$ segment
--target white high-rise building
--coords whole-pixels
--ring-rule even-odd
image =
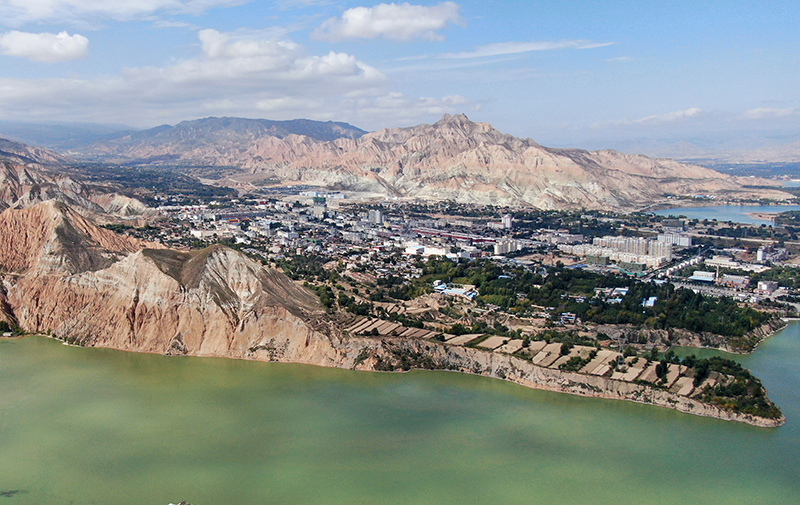
[[[648,255],[656,257],[664,257],[667,261],[671,261],[672,257],[672,244],[668,242],[656,241],[649,241],[648,246]]]
[[[510,252],[514,252],[519,250],[522,248],[520,243],[515,240],[504,240],[506,241],[501,241],[494,244],[494,254],[497,256],[504,255]]]
[[[382,224],[383,222],[383,216],[381,211],[380,210],[376,210],[372,209],[374,210],[369,210],[368,215],[368,221],[373,224]]]
[[[659,234],[656,239],[660,242],[665,242],[670,243],[677,246],[684,247],[688,247],[692,246],[692,238],[689,236],[676,233],[667,233],[663,234]]]

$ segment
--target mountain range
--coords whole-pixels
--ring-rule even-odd
[[[87,145],[96,142],[127,132],[137,131],[136,129],[123,125],[119,125],[95,123],[67,122],[28,122],[22,121],[0,120],[0,136],[14,141],[61,151],[66,151],[77,146]]]
[[[69,204],[89,214],[112,214],[122,217],[145,216],[152,212],[139,201],[117,193],[117,188],[109,184],[88,184],[81,181],[80,175],[66,170],[66,166],[76,162],[75,160],[48,149],[30,146],[0,138],[0,209],[11,208],[27,208],[42,202],[53,200]]]
[[[266,137],[282,139],[291,135],[298,135],[320,141],[327,141],[343,138],[358,138],[367,132],[346,123],[336,122],[324,122],[302,119],[283,121],[222,117],[212,117],[198,120],[184,121],[174,126],[166,125],[141,131],[117,133],[88,145],[75,147],[75,152],[84,156],[97,157],[101,159],[145,163],[170,162],[217,165],[221,164],[221,156],[234,157],[242,155],[244,149],[259,139]]]
[[[331,130],[329,138],[253,127],[253,123],[213,118],[180,124],[175,127],[150,130],[116,140],[97,143],[75,154],[142,163],[160,162],[190,166],[232,167],[242,172],[263,175],[262,179],[271,179],[375,193],[404,198],[452,199],[459,202],[528,205],[543,209],[585,208],[598,209],[633,209],[664,201],[667,195],[683,196],[713,194],[720,198],[735,200],[758,198],[785,199],[790,195],[765,188],[743,190],[744,181],[699,166],[607,150],[555,149],[542,146],[530,139],[522,139],[502,133],[486,123],[476,123],[461,115],[445,115],[439,122],[404,128],[393,128],[367,133],[336,123],[321,123]],[[751,187],[768,183],[749,179],[745,185]]]
[[[367,133],[349,124],[306,120],[276,121],[234,118],[206,118],[137,132],[117,133],[87,145],[77,145],[66,153],[79,159],[150,166],[169,165],[191,173],[199,167],[216,167],[227,171],[227,176],[216,183],[256,191],[249,181],[257,180],[310,185],[365,192],[397,198],[445,199],[468,203],[534,206],[541,209],[602,209],[633,210],[668,202],[668,198],[712,195],[720,200],[787,199],[792,195],[768,187],[776,184],[755,178],[741,179],[699,166],[609,150],[589,151],[580,149],[550,148],[500,132],[487,123],[476,123],[462,115],[446,115],[436,123],[403,128],[393,128]]]

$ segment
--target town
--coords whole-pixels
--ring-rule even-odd
[[[218,242],[231,246],[265,263],[283,268],[288,274],[317,288],[328,286],[323,298],[338,303],[348,299],[351,310],[366,311],[361,305],[371,304],[370,311],[427,303],[438,310],[443,300],[461,299],[483,310],[502,315],[502,321],[521,314],[544,323],[585,328],[579,314],[554,306],[524,307],[524,293],[514,293],[514,303],[490,303],[486,285],[477,286],[449,276],[425,271],[430,258],[453,265],[496,265],[498,280],[523,271],[546,277],[556,268],[585,272],[599,278],[617,279],[619,286],[605,286],[595,292],[565,292],[565,299],[587,303],[587,298],[612,303],[622,301],[626,289],[635,283],[670,284],[709,297],[725,297],[758,309],[789,315],[796,313],[798,298],[795,272],[800,244],[793,241],[798,230],[790,226],[756,226],[665,217],[644,213],[626,215],[603,212],[542,211],[462,204],[452,202],[378,201],[343,192],[332,192],[306,186],[289,187],[265,194],[201,201],[163,197],[157,210],[162,216],[155,225],[142,228],[114,227],[118,230],[172,246],[198,248]],[[434,332],[447,330],[448,317],[427,324]],[[659,302],[655,296],[641,301],[646,308],[652,308]],[[413,300],[424,294],[427,301]]]

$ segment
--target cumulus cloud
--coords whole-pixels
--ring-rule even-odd
[[[58,19],[62,21],[74,21],[90,16],[115,19],[132,19],[157,13],[183,13],[198,14],[215,7],[221,7],[242,4],[246,0],[1,0],[0,5],[0,23],[8,25],[14,25],[26,22]]]
[[[367,128],[406,121],[423,122],[444,112],[455,112],[470,104],[463,97],[413,98],[387,90],[387,79],[381,72],[346,53],[309,54],[305,47],[292,41],[255,36],[251,33],[225,33],[214,30],[198,31],[198,51],[195,56],[166,66],[128,68],[118,75],[92,79],[22,79],[0,78],[0,107],[5,117],[32,120],[39,118],[123,123],[141,126],[170,123],[205,115],[256,116],[284,119],[303,117],[349,121]]]
[[[746,111],[743,118],[750,119],[780,118],[793,115],[799,113],[800,109],[796,108],[757,108]]]
[[[30,33],[15,31],[0,34],[0,53],[5,55],[21,57],[40,62],[57,62],[73,60],[84,57],[88,51],[89,40],[84,36],[79,34],[71,35],[65,31],[57,34],[49,33]]]
[[[324,55],[307,55],[304,47],[292,41],[244,38],[210,29],[198,32],[203,52],[203,57],[186,60],[170,67],[160,68],[147,68],[129,71],[128,76],[132,78],[146,77],[151,78],[158,77],[172,83],[192,83],[235,88],[259,85],[269,89],[323,82],[340,89],[349,86],[374,85],[386,79],[380,71],[358,60],[352,55],[332,51]]]
[[[380,37],[392,40],[405,41],[418,38],[433,40],[444,40],[443,36],[438,32],[451,24],[463,25],[463,20],[459,12],[460,6],[454,2],[449,1],[433,6],[412,5],[408,3],[398,4],[380,4],[373,7],[357,7],[346,10],[341,17],[331,18],[323,22],[321,26],[313,32],[312,36],[316,39],[334,42],[352,39],[374,39]]]
[[[509,42],[495,43],[477,47],[475,50],[466,52],[452,53],[446,53],[440,56],[443,58],[452,59],[482,58],[485,57],[509,55],[538,51],[542,51],[564,49],[589,49],[609,46],[614,44],[614,42],[605,42],[601,43],[585,40],[566,40],[562,41],[543,41],[521,42]]]

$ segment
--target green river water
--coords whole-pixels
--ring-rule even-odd
[[[110,350],[68,347],[42,336],[0,341],[0,504],[110,504],[165,505],[186,499],[195,505],[302,504],[659,504],[800,504],[800,325],[795,323],[740,360],[763,380],[771,396],[789,418],[780,429],[765,429],[684,414],[662,408],[531,390],[502,381],[444,372],[377,374],[295,365],[135,354]]]

